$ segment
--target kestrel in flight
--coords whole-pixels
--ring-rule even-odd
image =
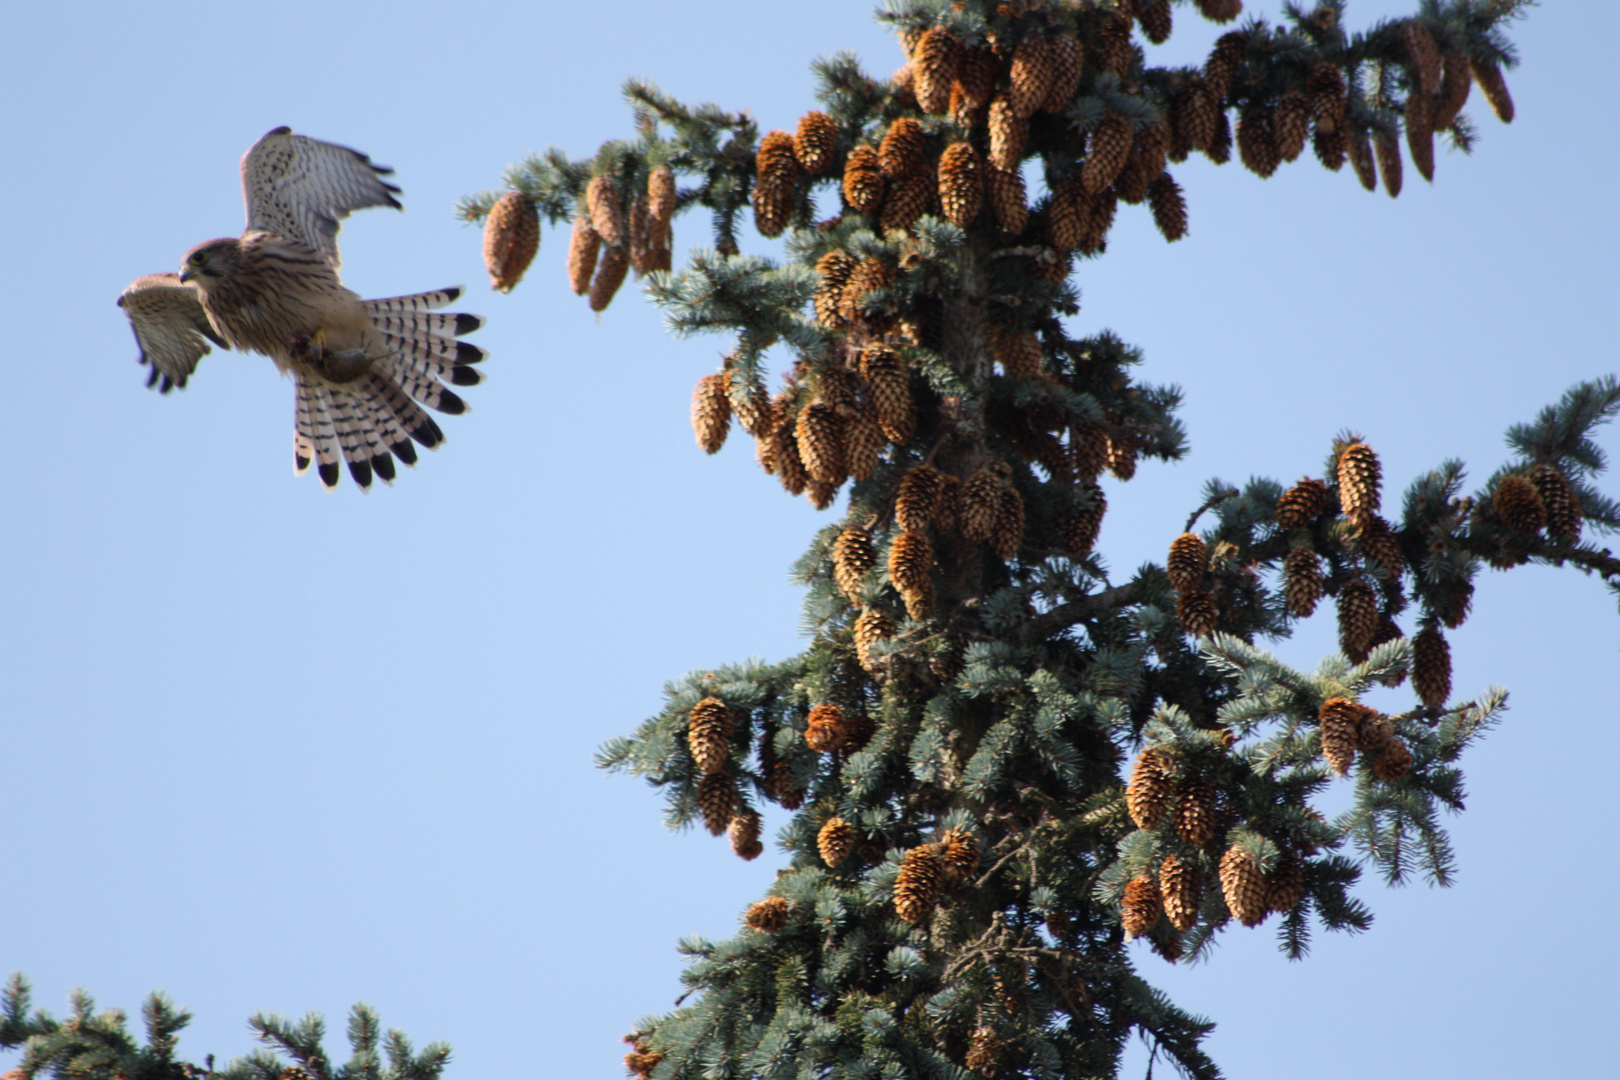
[[[153,368],[147,384],[165,392],[184,383],[212,344],[267,355],[296,383],[295,470],[300,475],[313,463],[327,489],[339,483],[341,459],[360,488],[368,490],[374,475],[390,483],[395,475],[394,456],[409,465],[417,461],[412,439],[431,450],[444,440],[440,428],[421,405],[451,415],[467,411],[462,399],[445,385],[467,386],[479,383],[484,350],[456,339],[484,325],[480,316],[436,312],[462,295],[461,286],[388,299],[364,300],[341,284],[336,237],[342,220],[355,210],[373,206],[399,207],[397,188],[381,179],[392,172],[352,149],[294,134],[284,126],[266,133],[242,158],[241,171],[248,226],[242,236],[203,242],[185,255],[180,272],[140,276],[118,297],[140,346],[140,362]]]

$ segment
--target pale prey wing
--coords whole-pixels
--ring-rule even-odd
[[[402,207],[393,196],[400,190],[381,178],[394,170],[372,164],[368,156],[339,145],[293,134],[285,125],[269,132],[251,147],[242,157],[241,170],[248,231],[263,230],[298,242],[324,255],[334,268],[341,265],[336,239],[341,223],[352,211],[373,206]]]

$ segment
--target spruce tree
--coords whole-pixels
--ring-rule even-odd
[[[699,824],[747,860],[760,856],[766,802],[793,814],[779,837],[791,860],[730,941],[690,940],[682,1006],[636,1023],[625,1066],[640,1077],[1113,1076],[1126,1038],[1139,1032],[1189,1076],[1219,1075],[1199,1043],[1211,1026],[1156,992],[1124,946],[1139,936],[1171,964],[1204,956],[1220,936],[1270,923],[1290,957],[1304,956],[1313,929],[1365,929],[1372,913],[1347,891],[1363,871],[1449,883],[1454,863],[1438,812],[1462,809],[1461,752],[1498,720],[1505,693],[1453,691],[1447,633],[1467,619],[1481,568],[1569,563],[1620,590],[1620,562],[1589,538],[1620,525],[1620,508],[1591,487],[1604,462],[1588,433],[1620,409],[1620,382],[1585,382],[1507,436],[1514,455],[1471,493],[1460,461],[1443,462],[1390,505],[1377,452],[1352,431],[1334,438],[1321,471],[1295,482],[1212,483],[1159,564],[1117,580],[1101,559],[1105,473],[1129,481],[1142,457],[1176,460],[1185,452],[1176,391],[1136,380],[1141,353],[1113,335],[1070,336],[1075,273],[1105,251],[1116,213],[1148,212],[1170,242],[1188,230],[1186,202],[1170,168],[1196,152],[1265,175],[1306,155],[1398,196],[1405,162],[1431,180],[1436,135],[1467,151],[1477,136],[1464,108],[1473,86],[1500,120],[1511,121],[1509,24],[1521,0],[1425,0],[1411,17],[1352,32],[1338,0],[1233,24],[1200,69],[1149,67],[1140,42],[1163,42],[1176,15],[1234,23],[1239,0],[895,1],[879,15],[898,32],[909,61],[891,80],[874,79],[846,54],[816,62],[820,102],[790,131],[761,132],[748,114],[681,104],[641,80],[626,85],[636,132],[579,161],[556,148],[511,170],[504,191],[465,199],[499,287],[511,288],[527,269],[531,220],[570,226],[569,285],[602,312],[633,272],[677,332],[725,335],[725,361],[694,388],[695,440],[713,454],[736,426],[753,439],[762,470],[824,511],[848,497],[796,566],[812,643],[799,657],[703,670],[672,684],[663,711],[603,748],[599,762],[665,789],[672,826]],[[1260,647],[1332,608],[1342,649],[1307,673]],[[673,270],[674,218],[701,209],[713,240]],[[1413,704],[1394,716],[1362,703],[1368,687],[1411,682]],[[781,260],[740,254],[738,232],[749,225],[784,248]],[[1336,783],[1354,786],[1353,807],[1330,821],[1312,805]],[[793,359],[773,393],[764,366],[772,349]]]

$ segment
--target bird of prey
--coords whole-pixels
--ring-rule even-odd
[[[138,277],[116,301],[131,321],[143,364],[152,366],[147,386],[182,387],[210,345],[263,353],[296,382],[295,472],[302,475],[313,464],[328,490],[340,481],[340,458],[363,491],[375,476],[391,483],[395,475],[394,458],[415,464],[414,442],[434,449],[444,440],[441,430],[423,406],[451,415],[467,411],[463,400],[445,384],[467,386],[479,383],[484,350],[457,339],[483,325],[482,317],[437,311],[462,295],[460,286],[387,299],[364,300],[341,284],[336,239],[342,220],[355,210],[375,206],[400,207],[397,188],[381,179],[393,172],[351,149],[296,134],[280,126],[256,142],[242,158],[241,170],[247,225],[242,237],[211,240],[189,250],[179,272]]]

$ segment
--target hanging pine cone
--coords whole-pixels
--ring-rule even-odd
[[[1536,537],[1546,522],[1546,508],[1534,482],[1519,474],[1507,474],[1499,480],[1492,495],[1492,504],[1497,514],[1508,528],[1519,535],[1529,538]]]
[[[1189,76],[1175,102],[1174,124],[1178,138],[1191,150],[1205,150],[1215,137],[1221,111],[1218,101],[1207,81],[1202,75],[1194,74]]]
[[[911,849],[903,858],[894,885],[894,900],[897,913],[904,921],[915,924],[925,919],[932,910],[940,894],[944,875],[944,867],[937,844],[925,844]]]
[[[1166,915],[1172,925],[1179,931],[1186,931],[1195,924],[1202,897],[1202,872],[1197,864],[1172,854],[1165,858],[1160,866],[1159,884]]]
[[[990,163],[1000,169],[1016,171],[1020,165],[1028,134],[1028,121],[1014,112],[1009,97],[998,95],[990,101],[988,116],[989,154]]]
[[[1451,689],[1451,663],[1449,646],[1442,632],[1431,623],[1426,623],[1413,638],[1412,680],[1414,689],[1425,707],[1433,712],[1443,709],[1449,697]]]
[[[1177,616],[1187,634],[1199,638],[1209,637],[1214,631],[1218,621],[1218,610],[1213,597],[1201,588],[1180,593],[1177,602]]]
[[[1100,532],[1100,526],[1106,511],[1106,499],[1100,487],[1093,482],[1082,485],[1091,496],[1090,508],[1069,510],[1060,517],[1060,534],[1065,551],[1073,558],[1082,558],[1090,554]]]
[[[1319,709],[1318,718],[1323,755],[1330,768],[1340,776],[1346,776],[1353,763],[1362,719],[1369,709],[1345,697],[1336,696],[1326,699]]]
[[[1364,706],[1357,721],[1356,736],[1356,749],[1375,751],[1382,749],[1394,735],[1393,721],[1386,715],[1374,709]]]
[[[1089,227],[1093,199],[1086,191],[1080,171],[1071,171],[1056,182],[1052,191],[1047,228],[1049,242],[1056,248],[1067,250],[1080,247],[1084,241]]]
[[[602,252],[588,295],[588,303],[591,310],[600,313],[609,305],[626,278],[629,270],[629,258],[625,248],[609,246]]]
[[[1284,93],[1278,102],[1273,118],[1273,133],[1276,151],[1282,161],[1291,162],[1297,159],[1302,152],[1310,134],[1311,104],[1304,94],[1297,90],[1291,90]]]
[[[725,766],[730,754],[730,739],[734,729],[734,722],[730,711],[719,698],[711,696],[702,699],[691,711],[688,726],[688,746],[699,771],[707,775],[719,773]]]
[[[1167,561],[1167,573],[1172,585],[1180,592],[1195,590],[1201,585],[1208,560],[1208,552],[1204,541],[1196,534],[1189,532],[1177,537],[1170,546]]]
[[[796,424],[796,435],[800,457],[811,480],[836,485],[847,475],[842,457],[842,424],[832,407],[821,401],[816,401],[800,412]]]
[[[733,851],[737,855],[747,861],[751,861],[763,853],[763,845],[759,839],[761,828],[761,819],[759,814],[751,810],[745,810],[733,816],[727,827],[728,838]]]
[[[625,1055],[624,1062],[628,1071],[642,1080],[647,1080],[655,1068],[664,1060],[665,1054],[661,1052],[645,1052],[639,1050]],[[295,1070],[283,1071],[280,1080],[300,1080],[287,1075]],[[304,1069],[295,1071],[302,1073]]]
[[[1328,61],[1319,61],[1313,64],[1307,78],[1306,92],[1311,104],[1315,128],[1318,133],[1339,131],[1344,127],[1347,107],[1346,82],[1343,70],[1337,65]]]
[[[879,217],[879,230],[884,233],[896,230],[909,231],[912,225],[931,208],[937,196],[937,182],[933,168],[925,166],[890,183]]]
[[[1149,183],[1159,177],[1164,171],[1167,160],[1169,141],[1168,129],[1163,121],[1158,120],[1143,125],[1136,131],[1132,158],[1141,172],[1144,183]]]
[[[1081,169],[1082,185],[1087,193],[1095,195],[1114,182],[1130,154],[1133,130],[1129,121],[1115,113],[1107,113],[1092,132],[1089,150]]]
[[[991,544],[998,558],[1005,562],[1011,562],[1017,555],[1023,539],[1025,515],[1023,500],[1017,490],[1009,484],[1004,484],[1000,490]]]
[[[800,166],[809,174],[820,175],[831,166],[835,151],[837,132],[836,124],[826,113],[816,110],[807,113],[799,120],[794,137],[793,146],[794,154]]]
[[[1207,19],[1219,23],[1229,22],[1238,17],[1242,10],[1242,0],[1195,0],[1196,4],[1200,11]]]
[[[1327,487],[1320,481],[1308,477],[1302,479],[1279,498],[1274,510],[1274,516],[1279,528],[1290,530],[1309,526],[1325,510],[1327,502]]]
[[[539,216],[535,205],[518,191],[507,191],[497,201],[486,218],[483,239],[484,258],[493,289],[508,293],[516,286],[531,263],[539,247]]]
[[[746,924],[752,929],[767,933],[774,933],[782,929],[786,924],[791,911],[791,903],[784,897],[767,897],[750,905],[745,916]]]
[[[962,59],[962,45],[947,29],[936,25],[925,32],[913,54],[913,88],[920,108],[928,114],[943,114],[948,108],[951,88],[957,77]]]
[[[1385,583],[1397,584],[1407,567],[1397,539],[1386,521],[1374,513],[1369,518],[1360,538],[1360,549],[1363,556],[1377,564],[1383,572]]]
[[[1583,518],[1578,498],[1567,479],[1557,466],[1550,464],[1539,464],[1530,471],[1529,478],[1541,499],[1545,512],[1545,524],[1549,537],[1560,543],[1572,545],[1579,541]]]
[[[959,478],[949,473],[939,473],[936,479],[933,506],[933,526],[943,534],[955,528],[960,509],[961,496],[963,485]]]
[[[694,390],[691,408],[691,419],[698,445],[708,454],[716,453],[724,443],[729,427],[731,410],[727,384],[728,376],[723,372],[706,376],[699,380]]]
[[[847,732],[842,710],[836,705],[823,704],[814,708],[809,715],[805,735],[806,743],[814,753],[833,753],[843,744]]]
[[[649,171],[646,192],[648,203],[648,232],[651,245],[663,253],[660,258],[662,265],[658,269],[668,269],[668,253],[672,239],[672,222],[677,203],[677,193],[673,172],[668,166],[660,165]]]
[[[1498,66],[1487,60],[1471,60],[1470,65],[1474,78],[1498,119],[1505,124],[1511,122],[1515,113],[1514,104],[1505,81]]]
[[[783,486],[790,494],[798,495],[804,492],[810,480],[809,475],[802,460],[796,430],[796,417],[784,413],[771,439],[770,457],[776,474]]]
[[[978,214],[983,198],[983,169],[977,151],[968,142],[956,142],[947,147],[940,159],[938,170],[938,194],[945,219],[962,228],[967,228]]]
[[[924,534],[919,532],[903,531],[894,541],[890,548],[887,565],[889,576],[896,588],[902,591],[924,591],[930,586],[930,574],[934,560],[932,548]]]
[[[847,324],[847,320],[840,314],[840,305],[843,288],[860,260],[855,256],[841,249],[836,249],[823,255],[817,262],[819,279],[813,298],[813,304],[819,323],[830,329],[838,329]]]
[[[1467,100],[1471,86],[1471,74],[1467,53],[1460,49],[1452,49],[1445,57],[1440,95],[1432,117],[1433,128],[1438,131],[1451,127]]]
[[[833,547],[834,578],[838,587],[852,604],[859,604],[862,580],[867,572],[876,564],[876,553],[869,533],[864,528],[852,527],[844,529]]]
[[[1269,914],[1267,881],[1260,865],[1249,853],[1237,845],[1232,845],[1221,859],[1219,873],[1223,893],[1228,909],[1246,927],[1257,926]]]
[[[1132,879],[1126,884],[1122,905],[1122,923],[1127,940],[1144,935],[1157,923],[1163,908],[1158,885],[1150,875],[1142,874]]]
[[[831,506],[835,498],[840,482],[830,482],[811,478],[807,481],[804,495],[816,510],[826,510]]]
[[[1318,557],[1310,543],[1301,543],[1291,549],[1284,563],[1284,592],[1287,613],[1300,618],[1309,617],[1315,610],[1323,591],[1323,581]]]
[[[1349,144],[1347,128],[1341,127],[1327,131],[1318,126],[1313,135],[1313,149],[1318,159],[1323,166],[1331,171],[1338,171],[1344,164]]]
[[[1141,25],[1144,34],[1152,44],[1163,44],[1171,35],[1173,23],[1172,8],[1169,0],[1146,0],[1138,5],[1137,18]]]
[[[1262,105],[1252,105],[1241,111],[1237,133],[1237,141],[1241,162],[1251,171],[1263,178],[1269,178],[1276,170],[1281,160],[1273,129],[1273,116],[1270,107]]]
[[[939,487],[942,474],[932,466],[924,464],[909,469],[902,477],[895,500],[895,520],[901,529],[910,532],[921,532],[930,526],[934,519],[936,493]]]
[[[1016,331],[1005,328],[995,328],[990,342],[993,353],[1008,375],[1020,378],[1037,378],[1041,375],[1044,352],[1039,336],[1031,331]]]
[[[853,322],[864,317],[863,306],[866,298],[873,292],[888,288],[893,280],[893,270],[878,256],[868,256],[860,261],[850,274],[845,284],[840,301],[840,312],[847,319]]]
[[[894,620],[878,608],[865,608],[857,619],[852,632],[859,662],[863,669],[875,675],[881,668],[881,664],[871,650],[877,642],[893,638],[896,628]]]
[[[1219,111],[1216,117],[1214,133],[1204,151],[1207,158],[1213,163],[1219,165],[1227,163],[1230,159],[1232,144],[1232,131],[1229,119],[1225,111]]]
[[[1203,75],[1216,106],[1223,104],[1239,74],[1246,64],[1250,38],[1243,31],[1233,31],[1219,37],[1203,67]]]
[[[877,149],[865,145],[856,147],[848,154],[842,179],[842,189],[845,200],[853,210],[868,217],[874,217],[882,202],[884,186]]]
[[[1107,434],[1107,458],[1108,470],[1113,476],[1122,481],[1128,481],[1133,478],[1136,470],[1137,450],[1137,442],[1133,433],[1127,429]]]
[[[1066,34],[1061,34],[1049,40],[1048,51],[1052,72],[1048,89],[1039,107],[1049,113],[1060,114],[1064,111],[1075,96],[1082,73],[1084,58],[1082,46],[1078,40]]]
[[[1215,789],[1208,780],[1192,779],[1182,783],[1178,789],[1175,813],[1175,822],[1177,833],[1185,842],[1194,847],[1202,847],[1213,838],[1216,826],[1215,809]]]
[[[914,428],[915,414],[909,387],[909,379],[900,357],[893,349],[880,345],[868,347],[862,354],[861,363],[862,373],[867,382],[872,403],[885,436],[899,447],[911,441]]]
[[[1340,648],[1352,663],[1359,664],[1366,660],[1379,624],[1379,607],[1373,590],[1362,577],[1356,576],[1340,587],[1337,597]]]
[[[1104,17],[1096,35],[1096,47],[1092,55],[1094,66],[1104,72],[1111,73],[1122,82],[1128,81],[1132,62],[1140,53],[1131,40],[1132,24],[1127,11],[1116,8],[1115,12]]]
[[[1269,911],[1286,914],[1297,907],[1303,895],[1304,877],[1303,866],[1297,856],[1288,851],[1284,850],[1266,881],[1266,904]]]
[[[577,295],[584,295],[589,291],[592,277],[595,271],[600,244],[600,237],[592,226],[588,215],[582,212],[574,220],[570,241],[567,268],[571,289]]]
[[[959,513],[959,525],[963,536],[970,541],[979,542],[989,541],[994,534],[1000,507],[1001,478],[989,465],[979,468],[969,479],[963,488]]]
[[[1376,454],[1366,443],[1356,440],[1343,447],[1338,456],[1337,469],[1340,505],[1345,518],[1358,532],[1364,530],[1380,504],[1381,466]]]
[[[941,839],[941,857],[947,879],[954,882],[967,881],[977,870],[980,863],[980,855],[978,845],[971,833],[961,829],[952,828]]]
[[[1004,169],[991,165],[986,168],[987,189],[997,224],[1002,231],[1015,235],[1022,233],[1028,224],[1028,212],[1026,186],[1021,171],[1017,169]]]
[[[1132,820],[1140,829],[1153,829],[1167,810],[1174,788],[1175,760],[1163,751],[1150,747],[1142,751],[1135,762],[1126,792],[1127,809]]]
[[[1188,221],[1186,204],[1181,188],[1169,172],[1163,172],[1148,185],[1147,196],[1156,226],[1167,241],[1173,242],[1186,236]]]
[[[1373,764],[1373,772],[1378,779],[1387,783],[1396,781],[1407,775],[1411,768],[1413,757],[1410,749],[1402,739],[1392,738],[1386,742],[1375,758]]]
[[[756,176],[753,191],[753,203],[756,227],[763,237],[779,236],[788,223],[792,213],[795,180],[798,167],[794,152],[793,136],[784,131],[772,130],[761,139],[756,156]]]
[[[628,222],[630,263],[637,279],[657,268],[658,253],[651,245],[649,200],[644,192],[637,195],[632,204]]]
[[[624,247],[628,240],[624,213],[616,185],[608,174],[601,174],[592,179],[586,189],[586,204],[595,230],[607,244],[613,247]]]
[[[1371,139],[1365,128],[1354,126],[1348,130],[1348,156],[1358,180],[1368,192],[1377,190],[1378,181],[1377,166],[1373,152]]]
[[[1045,101],[1057,73],[1051,45],[1047,38],[1027,37],[1015,47],[1010,67],[1008,101],[1015,116],[1026,119],[1040,108]]]
[[[953,121],[963,128],[975,127],[981,111],[986,107],[995,88],[999,64],[993,51],[985,46],[964,48],[956,80],[951,88],[950,111]]]
[[[735,784],[731,777],[723,772],[705,774],[698,784],[697,803],[707,829],[715,837],[725,832],[736,806],[737,794]]]
[[[855,846],[857,835],[855,827],[840,817],[832,817],[824,824],[818,833],[817,840],[817,847],[823,862],[830,868],[835,868],[843,864]]]
[[[1434,174],[1434,161],[1433,130],[1431,115],[1431,99],[1425,98],[1414,92],[1409,96],[1405,106],[1404,117],[1408,151],[1419,174],[1427,181],[1432,182]]]
[[[917,170],[922,161],[926,146],[926,136],[921,124],[913,118],[902,117],[895,120],[881,141],[878,152],[880,170],[886,179],[893,180],[903,177]]]
[[[986,1024],[980,1024],[973,1031],[967,1052],[963,1060],[964,1067],[971,1072],[987,1078],[995,1075],[1001,1052],[1001,1041],[992,1027]]]
[[[932,580],[930,579],[915,588],[901,590],[901,597],[908,617],[919,622],[926,622],[932,618],[934,608],[935,592]]]
[[[843,425],[843,450],[845,465],[851,477],[858,481],[869,478],[878,466],[886,441],[872,405],[866,402],[858,402],[853,408],[853,412]]]
[[[1402,161],[1399,147],[1393,136],[1382,131],[1373,135],[1374,152],[1385,191],[1392,198],[1398,197],[1403,184]]]
[[[1426,26],[1412,18],[1402,24],[1402,36],[1415,76],[1416,91],[1431,99],[1440,93],[1441,58],[1432,36]]]

